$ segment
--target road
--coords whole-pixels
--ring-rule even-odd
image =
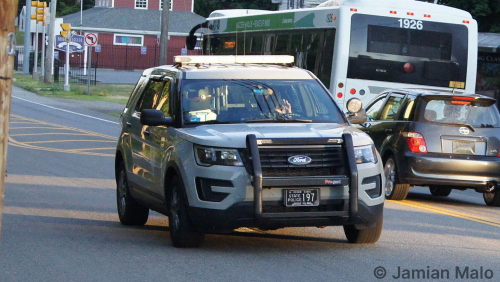
[[[351,245],[347,243],[341,227],[313,228],[290,228],[264,232],[259,230],[241,229],[230,235],[207,235],[205,245],[199,249],[174,249],[170,243],[167,218],[153,212],[145,227],[125,227],[120,225],[116,211],[113,152],[119,130],[116,117],[107,115],[94,105],[77,105],[72,102],[43,98],[14,87],[13,96],[5,203],[0,252],[0,281],[269,281],[373,281],[395,280],[393,276],[398,276],[398,268],[432,270],[437,269],[452,281],[469,270],[469,278],[482,268],[483,280],[492,275],[497,282],[500,277],[500,208],[485,207],[481,194],[470,191],[455,191],[447,198],[432,198],[426,188],[414,188],[406,202],[385,202],[384,229],[380,242],[373,245]],[[378,266],[386,268],[386,278],[377,280],[373,273]],[[381,269],[377,269],[377,274],[383,273]]]

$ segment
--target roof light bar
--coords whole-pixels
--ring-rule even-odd
[[[290,64],[294,62],[294,57],[287,55],[247,55],[245,56],[175,56],[174,59],[175,63],[180,63],[184,65],[195,64]]]

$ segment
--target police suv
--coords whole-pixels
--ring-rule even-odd
[[[366,121],[360,100],[350,100],[347,114],[343,113],[326,88],[311,72],[291,66],[294,58],[290,56],[175,56],[175,65],[156,67],[144,71],[121,116],[122,131],[118,142],[115,161],[117,188],[117,207],[121,223],[127,225],[144,225],[147,221],[150,209],[168,216],[171,239],[174,247],[196,247],[202,245],[206,232],[230,232],[241,227],[272,229],[287,227],[317,227],[342,225],[349,243],[373,243],[379,240],[382,229],[385,179],[381,159],[368,135],[350,125]]]

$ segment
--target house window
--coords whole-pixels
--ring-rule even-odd
[[[135,8],[138,9],[147,9],[148,1],[146,0],[135,0]]]
[[[173,0],[170,0],[170,11],[174,10],[173,9]],[[160,10],[164,9],[163,8],[163,0],[160,0],[159,4],[160,2]]]
[[[136,35],[118,34],[114,34],[114,45],[118,45],[137,46],[143,46],[144,39],[144,35]]]

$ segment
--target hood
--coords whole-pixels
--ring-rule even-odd
[[[201,125],[196,127],[179,129],[179,137],[195,144],[209,146],[235,148],[246,148],[246,135],[251,134],[256,135],[257,139],[298,138],[341,138],[344,132],[350,132],[353,136],[354,146],[359,146],[373,144],[372,140],[368,135],[353,127],[339,124],[278,124],[274,123],[266,124],[237,124]]]

